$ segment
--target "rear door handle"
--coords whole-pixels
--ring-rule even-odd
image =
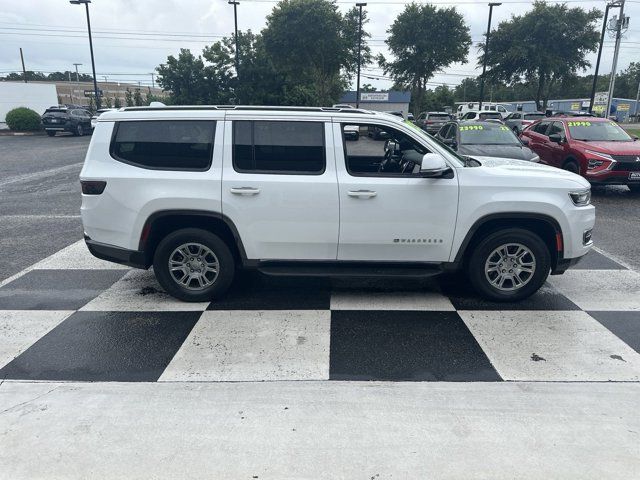
[[[358,190],[354,191],[348,191],[348,196],[352,197],[365,198],[372,198],[376,196],[377,196],[377,192],[369,190]]]
[[[254,195],[256,195],[260,193],[260,189],[259,188],[247,187],[233,187],[229,190],[232,194],[249,196]]]

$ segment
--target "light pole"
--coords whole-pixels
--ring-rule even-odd
[[[80,88],[79,87],[79,79],[78,66],[82,66],[82,64],[80,63],[75,63],[72,65],[74,65],[76,73],[76,89]],[[73,100],[71,102],[73,105]],[[80,101],[79,102],[80,104]]]
[[[236,0],[228,0],[228,4],[233,5],[234,11],[234,30],[235,52],[235,62],[236,76],[239,80],[239,60],[238,39],[238,35],[237,12],[237,6],[241,3]],[[240,104],[238,96],[236,91],[236,101]]]
[[[592,113],[594,103],[600,64],[603,47],[603,44],[607,26],[608,16],[610,8],[618,7],[618,4],[608,3],[605,8],[604,18],[599,47],[593,81],[592,83],[592,87],[589,106],[589,113]]]
[[[363,7],[367,6],[367,3],[356,3],[356,5],[359,9],[359,18],[358,41],[358,51],[357,68],[356,103],[356,108],[359,108],[360,96],[360,78],[361,62],[361,58],[362,22],[362,11]]]
[[[97,83],[96,77],[94,55],[93,50],[91,30],[89,10],[89,3],[91,3],[91,0],[70,0],[70,4],[79,5],[84,4],[86,9],[86,13],[88,32],[91,57],[94,91],[96,109],[100,109],[100,98]]]
[[[610,81],[607,104],[604,118],[609,118],[611,106],[614,93],[616,73],[621,40],[623,32],[622,31],[626,24],[626,20],[624,14],[624,10],[625,0],[621,0],[619,3],[620,12],[616,27],[616,39],[613,59],[613,63],[610,77]]]
[[[488,57],[489,45],[490,33],[492,18],[492,11],[494,6],[499,6],[503,4],[494,2],[489,4],[489,13],[487,31],[486,36],[484,57],[483,66],[483,70],[481,78],[480,92],[479,107],[479,111],[481,111],[484,97],[484,87],[486,70]]]

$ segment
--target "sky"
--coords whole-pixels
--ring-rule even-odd
[[[151,85],[151,72],[170,55],[176,55],[181,47],[199,54],[203,47],[233,33],[233,7],[224,0],[93,0],[90,9],[98,81],[106,80]],[[19,48],[23,47],[26,69],[45,72],[74,70],[73,63],[81,63],[80,73],[91,73],[91,66],[84,6],[69,4],[68,0],[5,0],[0,10],[0,75],[21,70]],[[370,45],[374,54],[387,52],[384,42],[388,28],[409,0],[369,0],[366,9],[370,19],[367,29],[371,34]],[[487,1],[471,0],[431,0],[432,4],[444,7],[455,6],[463,14],[474,42],[480,42],[486,29],[488,14]],[[629,29],[624,37],[617,71],[623,70],[633,61],[640,61],[640,0],[627,0],[624,13],[631,17]],[[267,16],[276,4],[276,0],[241,0],[238,9],[238,29],[258,31],[264,28]],[[467,76],[476,76],[481,71],[476,67],[477,50],[474,44],[466,64],[453,64],[429,80],[431,88],[443,83],[453,87]],[[503,5],[494,8],[493,25],[530,10],[532,2],[527,0],[503,0]],[[374,64],[363,70],[362,83],[369,83],[380,89],[389,88],[393,82],[380,78],[384,73]],[[612,37],[606,37],[600,73],[611,72],[614,43]],[[569,5],[604,9],[605,0],[568,0]],[[355,1],[338,0],[339,9],[345,12],[354,5]],[[595,53],[588,58],[595,66]]]

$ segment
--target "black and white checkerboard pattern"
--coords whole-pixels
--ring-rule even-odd
[[[77,242],[0,284],[0,379],[82,381],[235,381],[316,380],[466,381],[640,381],[640,274],[594,251],[575,269],[549,279],[548,283],[532,298],[517,304],[497,304],[480,300],[459,277],[423,280],[267,278],[255,273],[243,273],[225,299],[211,303],[182,303],[162,292],[151,271],[132,270],[92,258],[82,242]]]

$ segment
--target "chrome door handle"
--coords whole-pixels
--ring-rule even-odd
[[[241,195],[251,196],[252,195],[256,195],[260,193],[260,189],[259,188],[247,187],[233,187],[229,190],[232,194]]]
[[[369,190],[359,190],[355,191],[348,191],[348,196],[352,197],[365,198],[372,198],[376,196],[377,196],[377,192]]]

